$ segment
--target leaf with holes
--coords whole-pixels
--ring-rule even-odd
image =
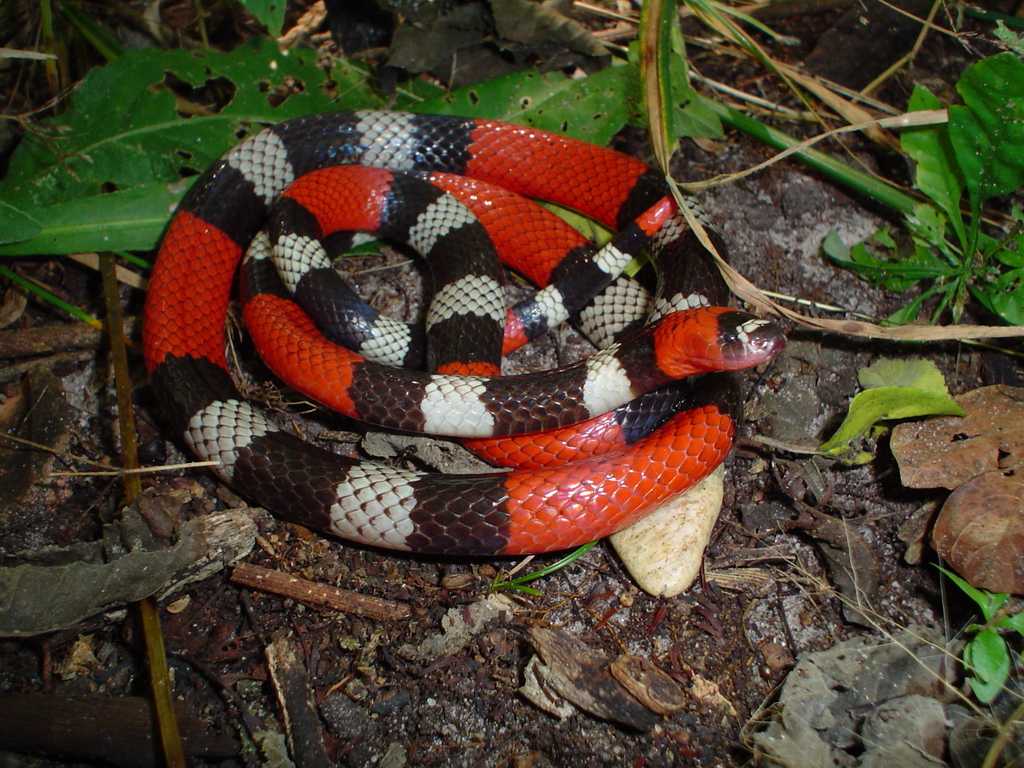
[[[205,169],[254,125],[271,123],[306,113],[380,103],[365,83],[365,75],[342,64],[332,74],[342,99],[327,90],[328,75],[317,69],[315,53],[282,55],[273,43],[256,39],[229,53],[183,51],[134,51],[108,65],[91,70],[78,89],[71,94],[69,108],[25,137],[11,158],[8,175],[0,184],[0,198],[15,212],[4,210],[4,224],[13,216],[29,217],[41,223],[43,230],[20,241],[0,245],[0,255],[60,254],[90,249],[76,225],[53,215],[71,205],[78,219],[92,222],[91,244],[102,231],[108,249],[153,247],[172,209],[166,205],[167,194],[180,195],[181,189],[172,188],[154,196],[137,221],[124,221],[124,211],[103,198],[110,193],[152,190],[154,185],[182,185],[183,178]]]
[[[634,87],[636,72],[630,65],[609,68],[582,79],[570,79],[560,73],[519,72],[462,88],[425,101],[415,107],[418,112],[476,117],[507,121],[552,131],[598,144],[607,144],[631,118],[629,92]]]

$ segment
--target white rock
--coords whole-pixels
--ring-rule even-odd
[[[721,466],[709,476],[685,493],[666,503],[642,520],[610,537],[612,544],[625,567],[643,590],[654,596],[671,597],[678,595],[690,586],[698,575],[705,550],[721,508],[724,491],[724,470]]]

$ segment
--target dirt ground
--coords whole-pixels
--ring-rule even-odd
[[[905,626],[959,628],[968,616],[965,606],[944,604],[930,552],[917,564],[907,562],[941,496],[902,487],[884,436],[874,445],[876,460],[855,468],[777,446],[814,447],[837,426],[857,388],[856,370],[879,357],[924,357],[937,363],[954,395],[990,382],[1006,356],[954,343],[907,347],[789,328],[789,347],[778,360],[744,376],[746,424],[727,465],[726,497],[697,583],[677,598],[659,599],[640,591],[606,542],[560,571],[533,583],[540,594],[491,593],[494,577],[517,561],[409,556],[354,546],[318,535],[252,508],[199,469],[145,479],[144,486],[176,494],[172,520],[233,508],[256,525],[255,545],[243,562],[388,601],[395,618],[356,615],[237,585],[227,568],[162,594],[157,603],[186,737],[210,736],[194,765],[286,765],[280,655],[295,654],[312,690],[328,763],[291,756],[297,765],[474,767],[725,766],[752,764],[753,733],[765,730],[782,685],[799,657],[855,637],[885,637]],[[908,296],[888,294],[833,266],[821,253],[821,241],[833,229],[851,244],[898,219],[789,160],[702,196],[727,241],[734,266],[762,289],[880,319],[901,306]],[[138,611],[130,607],[88,618],[71,630],[0,642],[0,710],[11,705],[5,694],[43,693],[64,698],[145,696],[148,688]],[[684,695],[669,715],[633,702],[602,716],[568,705],[563,718],[542,710],[521,693],[530,661],[544,644],[543,631],[553,631],[575,659],[634,657],[659,667]],[[25,551],[96,540],[117,511],[122,486],[115,478],[49,475],[0,512],[0,541],[7,566]],[[116,455],[116,403],[105,345],[56,356],[48,368],[64,388],[70,454],[99,457]],[[932,34],[912,65],[887,85],[883,98],[902,108],[914,79],[949,86],[975,54],[956,41]],[[774,152],[732,131],[724,142],[683,148],[678,177],[696,179],[746,169]],[[132,358],[136,411],[144,456],[169,463],[189,460],[178,441],[168,438],[139,360]],[[61,288],[73,303],[89,305],[100,291],[96,273],[65,260],[20,264],[25,272]],[[841,9],[773,18],[771,25],[797,42],[777,53],[800,62],[843,15]],[[692,50],[697,70],[771,99],[787,99],[782,88],[748,65],[731,72],[705,50]],[[837,591],[836,562],[845,559],[848,571],[871,585],[863,614],[850,613]],[[849,150],[865,164],[905,184],[908,171],[894,156],[853,138]],[[366,278],[361,290],[377,297],[402,299],[415,278],[391,269]],[[79,752],[62,757],[0,752],[0,766],[94,765]],[[543,362],[576,356],[583,345],[572,330],[560,332],[531,354]],[[119,715],[101,714],[89,727],[129,746],[141,725]],[[822,515],[845,522],[855,544],[840,546],[818,527]],[[840,749],[819,765],[860,765],[863,743]],[[56,314],[33,304],[19,327],[54,324]],[[343,432],[351,425],[314,413],[307,430]],[[21,368],[4,378],[4,401],[25,387]],[[124,288],[124,312],[137,317],[143,294]],[[117,764],[152,764],[140,745]],[[643,139],[629,135],[623,146],[644,155]],[[528,570],[554,562],[561,553],[534,558]],[[42,719],[61,718],[36,701]],[[592,682],[602,674],[585,670],[579,676]]]

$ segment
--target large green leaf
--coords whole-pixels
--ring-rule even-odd
[[[299,115],[334,108],[377,106],[380,100],[366,84],[363,72],[340,66],[332,74],[339,96],[327,92],[328,75],[317,68],[313,52],[281,54],[272,42],[255,40],[230,53],[174,51],[135,51],[108,65],[93,69],[72,96],[68,110],[25,137],[12,157],[7,177],[0,184],[0,196],[9,207],[0,223],[7,223],[13,216],[33,218],[44,227],[36,236],[49,247],[44,253],[69,253],[89,249],[79,222],[91,222],[93,230],[108,232],[110,249],[152,247],[156,237],[120,239],[123,221],[116,206],[102,200],[106,194],[180,182],[184,175],[203,170],[238,140],[239,133],[256,124],[271,123]],[[196,89],[212,82],[235,92],[219,114],[181,117],[175,95],[163,85],[166,72]],[[133,209],[145,219],[166,219],[170,213],[166,206],[145,211]],[[0,255],[22,255],[32,251],[17,245],[0,245]],[[78,217],[69,224],[53,217],[57,210]],[[5,242],[14,240],[5,228]],[[141,196],[154,202],[161,196]]]
[[[265,25],[270,34],[276,37],[281,34],[286,10],[286,0],[240,0],[241,4],[258,20]]]
[[[1012,191],[1024,184],[1024,64],[1013,53],[1004,53],[984,59],[968,68],[957,85],[965,104],[949,106],[949,132],[953,147],[964,175],[973,210],[976,214],[986,198]]]
[[[116,250],[149,250],[154,248],[175,206],[180,200],[189,185],[159,182],[139,187],[55,204],[35,210],[32,216],[45,223],[19,241],[12,240],[0,248],[0,253],[11,256]],[[0,205],[0,231],[6,232],[10,215],[26,216],[16,209],[6,210]]]
[[[72,98],[68,110],[21,143],[11,162],[9,175],[0,185],[1,256],[69,253],[99,249],[130,250],[153,248],[188,179],[206,168],[252,127],[329,109],[374,108],[384,106],[381,96],[368,86],[366,73],[348,64],[337,65],[329,77],[316,67],[314,53],[281,54],[271,42],[257,40],[229,54],[140,51],[92,71]],[[631,99],[626,95],[636,78],[633,67],[616,67],[577,81],[558,74],[520,73],[422,102],[412,92],[398,95],[394,107],[504,119],[553,130],[604,144],[629,120]],[[234,92],[220,113],[182,118],[175,95],[163,86],[166,72],[194,89],[209,85]]]
[[[39,222],[35,218],[0,200],[0,243],[10,243],[28,240],[38,234],[42,228]]]
[[[901,148],[916,162],[915,183],[918,189],[935,201],[944,212],[959,236],[961,246],[965,245],[963,222],[960,212],[960,203],[964,188],[964,180],[956,160],[956,155],[949,136],[948,128],[944,125],[931,125],[905,129],[901,134]],[[909,101],[908,112],[942,109],[942,103],[923,86],[916,85]]]
[[[558,72],[540,74],[535,71],[518,72],[462,88],[450,93],[430,99],[412,107],[415,111],[494,119],[529,125],[604,145],[630,120],[631,89],[635,88],[636,70],[630,66],[610,67],[583,79],[573,80]]]

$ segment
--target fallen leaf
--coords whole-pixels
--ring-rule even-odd
[[[935,724],[942,725],[942,705],[933,698],[946,691],[945,679],[949,666],[942,633],[933,627],[917,625],[895,635],[859,637],[837,643],[833,648],[802,654],[795,668],[787,676],[765,726],[752,737],[758,765],[786,766],[790,768],[837,768],[854,764],[864,766],[937,767],[945,765],[926,751],[934,744]],[[890,720],[903,730],[887,733],[884,743],[861,738],[866,724],[873,719]],[[912,716],[887,718],[894,708],[906,710],[907,696],[914,697],[909,708]],[[858,760],[852,763],[850,754],[856,752]]]
[[[820,451],[840,454],[849,451],[848,443],[878,422],[927,416],[960,415],[963,411],[949,396],[940,372],[930,361],[920,360],[899,361],[882,359],[858,372],[859,380],[864,390],[854,397],[846,417],[835,433],[819,447]]]
[[[738,717],[738,713],[733,705],[721,692],[719,685],[713,681],[707,679],[698,674],[693,674],[690,694],[700,703],[717,709],[730,717]]]
[[[957,571],[975,587],[1002,593],[1024,593],[1024,479],[1019,475],[1008,475],[995,471],[982,474],[961,485],[950,495],[936,521],[932,536],[934,549]]]
[[[945,487],[952,490],[974,477],[987,472],[1024,468],[1024,389],[1001,386],[993,386],[973,390],[955,399],[966,415],[959,417],[943,417],[919,423],[901,424],[893,431],[891,448],[899,464],[903,485],[915,488]]]
[[[22,497],[34,483],[46,478],[54,461],[54,452],[61,452],[66,446],[70,435],[66,400],[62,382],[51,373],[40,369],[23,378],[16,393],[6,399],[0,407],[0,433],[31,442],[34,446],[6,437],[0,438],[0,476],[5,480],[0,486],[0,515],[5,516],[15,512]]]
[[[654,712],[664,715],[668,715],[683,708],[687,702],[685,691],[674,679],[648,659],[643,659],[625,653],[610,665],[610,671],[614,678],[644,705]]]
[[[786,524],[787,528],[801,530],[813,538],[819,550],[827,561],[832,579],[843,598],[843,614],[847,621],[871,627],[876,623],[871,617],[880,599],[880,570],[875,552],[867,543],[861,533],[862,526],[844,519],[827,515],[811,507],[806,507],[803,514],[795,521]]]
[[[534,671],[546,690],[552,691],[581,709],[602,719],[622,724],[641,731],[649,730],[658,721],[658,717],[631,695],[612,675],[609,669],[610,661],[606,656],[589,648],[583,643],[565,632],[534,626],[529,630],[529,638],[544,664],[535,666]]]

